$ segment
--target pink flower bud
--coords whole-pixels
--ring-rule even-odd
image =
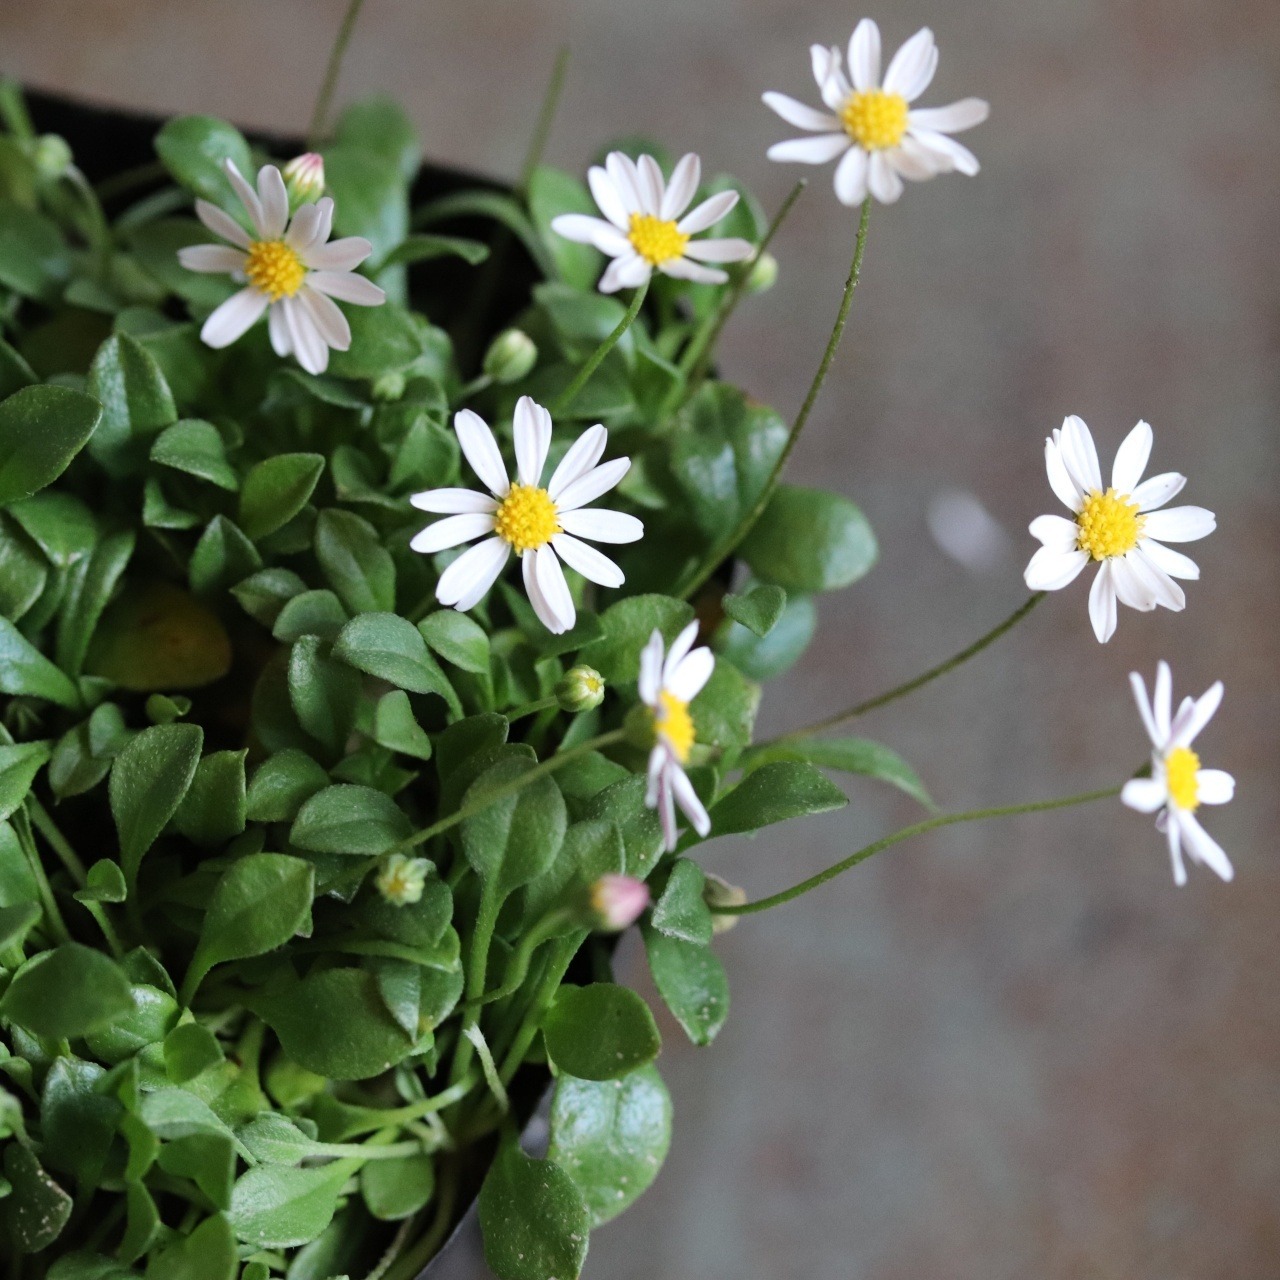
[[[650,894],[648,886],[642,881],[630,876],[618,874],[606,874],[598,879],[591,887],[589,897],[598,928],[612,932],[621,931],[634,922],[650,904]]]
[[[296,210],[300,205],[317,201],[323,193],[325,184],[324,160],[318,153],[308,152],[294,158],[285,165],[282,171],[289,197],[291,210]]]

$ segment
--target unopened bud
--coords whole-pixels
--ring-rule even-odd
[[[375,881],[378,891],[387,902],[395,906],[413,905],[421,900],[431,865],[426,859],[409,857],[403,854],[393,853],[385,859]]]
[[[314,203],[322,196],[325,185],[324,162],[322,156],[314,152],[307,152],[292,159],[282,168],[291,212],[306,203]]]
[[[508,329],[498,335],[490,345],[485,355],[482,366],[482,372],[496,384],[509,384],[521,380],[533,369],[538,353],[535,343],[526,333],[518,329]]]
[[[404,396],[407,384],[407,380],[403,372],[392,370],[378,375],[372,383],[371,392],[374,400],[384,403],[391,403],[399,400]]]
[[[762,293],[772,288],[777,279],[779,269],[777,260],[771,253],[765,252],[758,255],[749,272],[746,285],[747,292],[753,294]]]
[[[617,932],[625,929],[640,916],[650,903],[650,893],[647,885],[639,879],[626,875],[610,873],[603,876],[594,882],[589,891],[589,903],[596,928],[604,931]]]
[[[73,156],[70,146],[61,136],[46,133],[29,144],[29,157],[43,179],[57,179],[63,177],[72,166]]]
[[[706,872],[703,899],[712,912],[712,929],[715,934],[722,933],[734,927],[739,920],[736,914],[717,914],[717,908],[729,906],[741,906],[747,902],[747,895],[745,890],[729,883],[713,873]]]
[[[605,679],[594,669],[585,665],[579,665],[572,668],[557,682],[554,692],[561,710],[573,713],[588,711],[598,707],[604,699]]]

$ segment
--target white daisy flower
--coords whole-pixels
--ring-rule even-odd
[[[448,565],[437,584],[437,600],[462,612],[473,608],[494,584],[512,551],[522,560],[525,588],[537,616],[552,633],[561,634],[575,626],[576,610],[560,563],[561,559],[585,578],[605,587],[621,587],[625,576],[614,562],[580,539],[616,544],[633,542],[643,537],[643,523],[632,515],[586,506],[619,483],[631,465],[625,456],[597,466],[607,443],[607,431],[600,423],[591,427],[569,448],[544,488],[541,481],[552,434],[551,414],[526,395],[516,403],[513,430],[518,479],[512,483],[491,429],[477,414],[464,408],[455,415],[454,426],[464,455],[489,492],[444,487],[411,495],[410,502],[419,509],[449,516],[424,529],[411,540],[413,550],[428,554],[484,538]]]
[[[368,307],[385,303],[384,291],[353,271],[373,251],[369,240],[351,236],[328,243],[335,205],[330,197],[300,206],[290,220],[288,192],[279,168],[267,164],[259,170],[256,192],[229,159],[223,163],[228,178],[247,211],[255,234],[252,238],[227,212],[204,200],[196,199],[195,210],[202,223],[229,245],[194,245],[178,250],[181,264],[192,271],[229,274],[246,286],[214,310],[202,326],[201,339],[212,348],[225,348],[244,334],[267,311],[270,341],[278,356],[294,355],[305,371],[318,375],[327,368],[330,348],[345,352],[352,342],[349,323],[333,299]]]
[[[655,159],[645,153],[636,163],[619,151],[608,154],[604,167],[594,166],[587,172],[590,189],[605,219],[578,214],[562,214],[552,220],[551,228],[571,241],[590,244],[613,259],[598,284],[603,293],[637,287],[647,281],[655,268],[667,276],[710,284],[724,283],[728,277],[724,271],[704,263],[730,263],[745,260],[754,253],[754,246],[742,238],[691,238],[723,219],[740,199],[735,191],[718,192],[685,213],[701,181],[700,157],[691,153],[679,160],[667,184]]]
[[[763,101],[789,124],[815,135],[781,142],[767,150],[770,160],[820,165],[842,156],[834,175],[835,194],[844,205],[859,205],[870,192],[880,203],[892,203],[902,195],[904,178],[918,182],[952,170],[972,176],[980,169],[975,155],[948,135],[982,124],[990,109],[982,99],[968,98],[940,108],[913,108],[909,105],[931,84],[939,57],[931,30],[923,28],[900,47],[881,80],[881,40],[878,25],[867,17],[857,25],[848,45],[849,76],[842,68],[840,50],[816,45],[810,49],[814,76],[827,111],[817,110],[779,92],[765,92]]]
[[[713,672],[715,659],[709,647],[691,649],[699,628],[695,620],[682,631],[665,654],[662,636],[656,628],[641,654],[638,692],[642,702],[652,710],[655,740],[649,756],[646,804],[658,811],[667,850],[674,851],[678,838],[674,808],[677,804],[700,836],[707,836],[711,825],[709,815],[696,794],[684,768],[695,742],[695,728],[688,704],[703,688]]]
[[[1176,885],[1186,884],[1187,876],[1182,854],[1184,849],[1193,860],[1210,868],[1225,882],[1233,878],[1233,868],[1224,850],[1205,832],[1195,815],[1200,804],[1225,804],[1234,797],[1234,777],[1219,769],[1201,769],[1199,757],[1191,748],[1192,741],[1214,715],[1223,698],[1223,682],[1216,682],[1198,699],[1184,698],[1176,716],[1172,716],[1172,683],[1169,665],[1163,661],[1158,664],[1153,696],[1149,702],[1145,683],[1139,673],[1129,675],[1137,706],[1153,746],[1151,778],[1132,779],[1124,787],[1120,797],[1127,806],[1144,813],[1158,812],[1156,825],[1167,836]]]
[[[1028,528],[1043,545],[1030,560],[1024,575],[1028,588],[1039,591],[1057,590],[1071,583],[1092,559],[1100,565],[1089,596],[1089,614],[1098,640],[1105,644],[1116,630],[1117,601],[1144,612],[1161,605],[1177,612],[1185,608],[1185,594],[1173,578],[1197,580],[1200,568],[1190,558],[1162,544],[1202,539],[1215,529],[1215,514],[1201,507],[1185,506],[1160,510],[1186,484],[1186,477],[1170,471],[1141,481],[1152,447],[1153,433],[1146,421],[1139,421],[1117,450],[1109,487],[1103,488],[1097,452],[1089,428],[1073,414],[1046,441],[1046,465],[1050,487],[1073,514],[1072,519],[1050,514],[1037,517]]]

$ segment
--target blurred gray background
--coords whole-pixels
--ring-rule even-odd
[[[945,808],[1004,802],[1114,784],[1145,756],[1125,677],[1169,657],[1180,694],[1226,679],[1226,706],[1201,740],[1204,761],[1237,774],[1237,802],[1206,817],[1238,867],[1230,887],[1199,869],[1179,892],[1151,822],[1112,803],[1059,815],[950,830],[895,849],[817,894],[738,927],[719,944],[733,984],[734,1015],[713,1048],[693,1051],[670,1027],[661,1065],[675,1097],[677,1133],[660,1181],[631,1213],[593,1237],[587,1280],[918,1279],[1273,1280],[1280,1272],[1280,1014],[1277,831],[1277,410],[1280,6],[1273,0],[984,0],[961,5],[885,0],[877,11],[888,50],[929,22],[943,55],[929,105],[976,93],[992,102],[991,121],[967,136],[984,172],[910,187],[898,207],[874,210],[864,275],[842,352],[792,467],[793,479],[837,486],[865,507],[883,542],[881,563],[864,583],[823,601],[820,640],[765,702],[763,730],[790,728],[911,675],[977,636],[1022,599],[1028,520],[1054,506],[1043,475],[1042,437],[1070,411],[1091,423],[1105,458],[1139,416],[1156,427],[1154,468],[1188,473],[1187,499],[1218,511],[1219,532],[1191,549],[1204,571],[1183,615],[1122,613],[1116,640],[1100,649],[1087,626],[1084,583],[1061,593],[973,666],[860,726],[911,757]],[[792,132],[758,102],[769,87],[812,100],[807,45],[845,42],[861,11],[832,0],[368,0],[339,95],[386,89],[406,101],[432,159],[512,177],[558,45],[570,43],[574,59],[548,159],[576,171],[610,135],[643,132],[737,174],[775,208],[800,170],[766,163],[765,147]],[[306,125],[341,0],[2,0],[0,65],[37,85],[161,111],[206,111],[282,132]],[[741,308],[722,347],[724,372],[790,415],[806,387],[837,306],[855,223],[830,192],[830,167],[820,171],[778,241],[779,286]],[[847,812],[707,850],[713,868],[759,896],[916,817],[910,803],[869,784],[853,786]],[[976,572],[947,559],[928,532],[930,505],[956,489],[976,495],[1010,535],[1004,553]]]

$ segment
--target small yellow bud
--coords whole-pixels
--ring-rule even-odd
[[[395,852],[385,859],[375,881],[377,889],[387,902],[395,906],[414,905],[421,900],[431,865],[426,859],[409,857]]]

